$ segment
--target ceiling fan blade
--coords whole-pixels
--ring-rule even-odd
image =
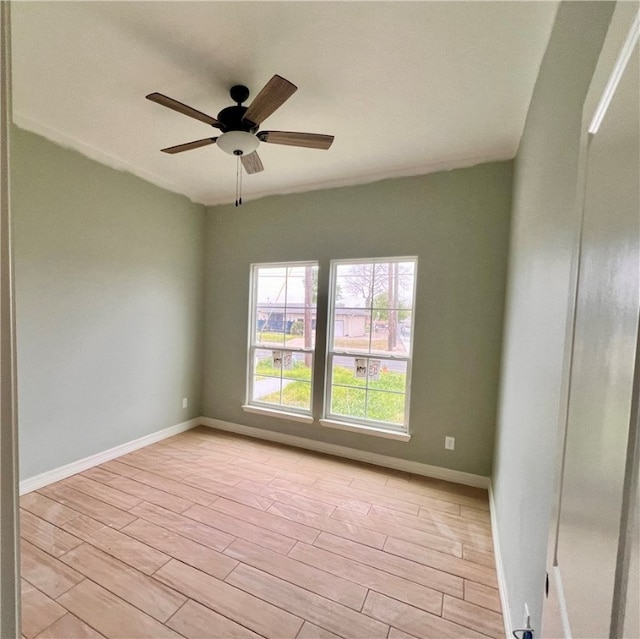
[[[263,171],[264,167],[256,151],[249,154],[241,156],[241,161],[244,168],[248,174],[252,174]]]
[[[161,105],[193,118],[197,119],[214,127],[220,128],[220,124],[218,120],[206,114],[180,102],[162,94],[155,92],[146,96],[146,98]]]
[[[214,144],[218,138],[214,137],[215,138],[208,138],[195,141],[174,146],[162,149],[160,150],[165,153],[173,154],[198,148],[212,144]]]
[[[306,133],[279,131],[263,131],[258,134],[259,139],[263,142],[319,149],[328,149],[333,142],[335,136],[320,134]]]
[[[260,124],[285,102],[292,95],[297,91],[297,87],[287,80],[278,75],[274,75],[262,89],[254,99],[243,116],[243,121],[248,121],[256,125]]]

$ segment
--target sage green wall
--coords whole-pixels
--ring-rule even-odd
[[[20,450],[22,479],[27,478],[200,415],[201,407],[205,209],[129,174],[114,170],[15,127],[11,135],[11,176],[17,327]],[[189,397],[189,409],[182,410],[182,397]]]
[[[486,476],[490,474],[493,449],[511,199],[511,162],[502,162],[424,176],[383,181],[369,185],[271,197],[245,203],[241,208],[226,206],[209,207],[207,214],[206,318],[203,408],[205,416]],[[326,428],[246,413],[240,407],[245,401],[250,263],[317,259],[320,263],[318,315],[318,338],[324,335],[330,259],[418,255],[417,293],[411,402],[411,441],[407,443]],[[317,354],[314,416],[321,416],[323,352]],[[444,435],[456,436],[456,451],[444,451]]]
[[[512,621],[518,628],[524,616],[524,603],[528,604],[534,627],[539,633],[545,578],[545,565],[557,456],[557,432],[560,408],[565,336],[570,289],[572,255],[579,231],[575,200],[583,104],[611,16],[613,2],[562,2],[560,6],[536,84],[514,169],[514,195],[500,401],[493,480],[497,522],[496,534],[500,544]]]

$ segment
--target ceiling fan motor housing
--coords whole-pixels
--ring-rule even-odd
[[[237,103],[236,106],[226,107],[219,112],[217,118],[220,124],[220,129],[224,133],[230,131],[243,131],[255,134],[260,126],[248,121],[243,120],[244,115],[248,107],[240,105],[249,97],[249,89],[242,85],[236,85],[230,89],[231,98]]]

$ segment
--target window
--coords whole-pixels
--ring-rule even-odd
[[[328,419],[362,426],[407,433],[408,428],[409,386],[411,367],[412,333],[417,259],[413,258],[390,258],[361,261],[332,261],[327,360],[325,415]]]
[[[313,365],[314,360],[318,263],[314,262],[306,263],[262,264],[252,265],[252,296],[250,325],[247,410],[258,408],[308,416],[304,421],[311,421]]]

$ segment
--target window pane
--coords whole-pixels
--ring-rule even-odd
[[[398,309],[409,309],[413,307],[414,303],[415,262],[397,262],[398,284],[397,290],[398,300]]]
[[[369,390],[367,394],[367,418],[373,420],[397,424],[404,424],[404,416],[405,394],[381,391]]]
[[[331,413],[339,415],[362,418],[366,418],[366,390],[341,386],[332,386],[331,393]]]
[[[371,333],[371,318],[370,311],[356,308],[336,308],[334,314],[333,348],[339,350],[353,350],[369,352]]]
[[[286,287],[286,268],[282,267],[260,267],[256,269],[256,300],[258,305],[279,303],[284,306]]]
[[[416,260],[408,258],[333,263],[330,324],[333,336],[328,349],[328,360],[331,372],[328,415],[351,417],[355,421],[406,427],[408,419],[406,411],[411,348]]]
[[[253,395],[252,400],[257,401],[276,404],[280,404],[281,379],[272,377],[263,377],[255,375],[253,381]]]
[[[412,312],[401,310],[398,314],[397,351],[408,354],[411,352],[412,319]]]
[[[364,387],[366,384],[366,378],[363,376],[359,376],[359,372],[356,368],[356,358],[339,356],[334,356],[332,366],[332,384],[334,384],[357,387]]]
[[[371,357],[370,362],[377,362],[378,372],[377,376],[369,375],[368,385],[369,389],[387,390],[405,393],[406,388],[407,366],[407,361],[385,360],[377,360]],[[370,366],[370,370],[374,367]]]
[[[311,410],[311,383],[304,381],[285,380],[283,380],[282,401],[282,405],[286,407],[293,407],[307,410]]]
[[[283,313],[275,314],[261,306],[257,311],[255,343],[276,346],[283,346],[287,337],[283,330]]]
[[[340,302],[342,306],[353,306],[363,308],[371,307],[373,284],[374,265],[370,263],[357,263],[355,264],[343,264],[337,266],[335,289],[336,300]]]
[[[311,381],[312,377],[313,357],[312,353],[295,352],[285,351],[282,362],[282,377],[288,379]]]
[[[248,401],[296,409],[309,413],[311,409],[313,354],[316,326],[317,264],[304,264],[258,265],[253,267],[252,313],[250,343],[250,348],[253,352],[249,362],[249,374],[253,382],[253,390]]]
[[[313,272],[318,268],[311,266],[303,266],[289,267],[287,270],[286,302],[288,307],[302,307],[305,302],[305,297],[308,297],[308,306],[312,303],[314,279]],[[307,294],[307,282],[308,281],[309,290]]]
[[[281,351],[277,351],[262,349],[257,349],[254,353],[254,367],[253,369],[256,374],[263,376],[272,376],[281,377],[281,367],[279,364],[279,358],[277,354]]]
[[[414,278],[414,264],[409,262],[388,262],[380,265],[374,285],[373,307],[377,309],[410,309],[413,304]]]

